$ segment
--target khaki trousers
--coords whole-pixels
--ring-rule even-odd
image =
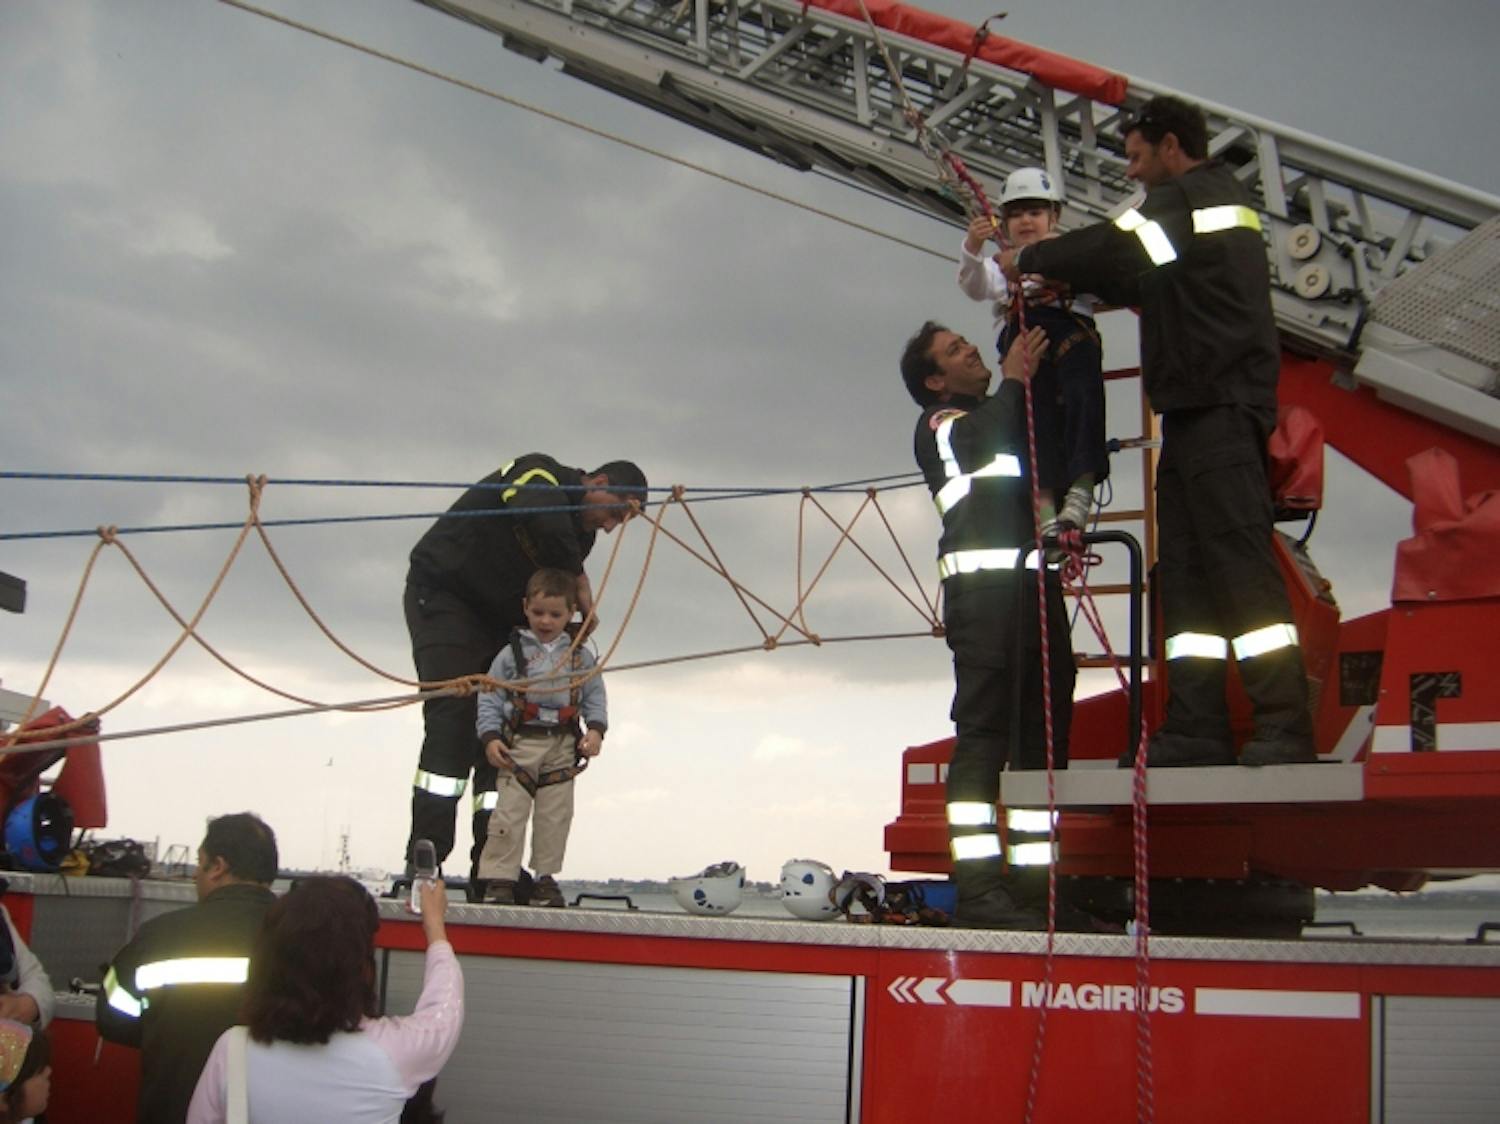
[[[528,818],[532,824],[531,868],[537,876],[557,874],[562,869],[567,840],[574,812],[574,780],[537,788],[534,800],[510,772],[502,768],[497,779],[497,805],[489,820],[488,835],[478,864],[479,877],[486,880],[517,880],[525,846]],[[575,740],[571,729],[561,727],[555,734],[518,733],[508,755],[534,777],[545,771],[572,765],[575,759]]]

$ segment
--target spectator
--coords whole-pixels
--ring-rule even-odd
[[[229,1030],[215,1043],[188,1111],[188,1124],[210,1124],[228,1120],[231,1056],[240,1053],[251,1124],[282,1124],[291,1120],[338,1121],[342,1124],[397,1124],[406,1100],[440,1071],[455,1047],[463,1022],[463,978],[445,931],[446,889],[440,880],[421,886],[422,924],[428,942],[423,990],[413,1015],[377,1018],[374,938],[380,921],[374,901],[358,883],[343,877],[313,877],[300,882],[271,908],[253,954],[244,1012],[248,1027]]]
[[[43,966],[21,937],[6,909],[0,904],[0,917],[5,922],[0,928],[0,1019],[8,1019],[44,1030],[52,1019],[55,998],[51,982]]]
[[[0,1124],[28,1124],[47,1109],[50,1093],[50,1044],[45,1034],[23,1023],[8,1019],[0,1019]]]
[[[141,1124],[182,1124],[195,1086],[215,1039],[236,1021],[248,972],[250,952],[264,918],[275,899],[270,887],[278,872],[279,858],[274,831],[253,813],[238,813],[211,820],[199,851],[196,875],[197,905],[149,920],[116,956],[107,973],[96,1006],[96,1023],[103,1038],[141,1049],[141,1082],[137,1116]]]

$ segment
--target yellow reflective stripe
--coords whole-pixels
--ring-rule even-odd
[[[498,793],[493,789],[480,792],[476,791],[473,798],[473,807],[475,812],[486,811],[493,811],[498,805]]]
[[[1222,205],[1197,209],[1192,211],[1194,234],[1212,233],[1229,229],[1244,228],[1258,232],[1262,229],[1260,217],[1252,208],[1242,205]]]
[[[976,478],[995,477],[1019,478],[1023,473],[1018,456],[998,453],[990,463],[968,474],[962,472],[951,445],[951,430],[956,418],[948,418],[940,424],[935,434],[937,447],[948,481],[933,497],[939,516],[944,516],[969,494],[972,480]]]
[[[1009,829],[1020,832],[1035,833],[1047,833],[1056,822],[1057,815],[1044,810],[1013,809],[1006,812],[1006,824]]]
[[[559,486],[559,481],[555,476],[543,468],[534,468],[524,473],[513,482],[511,486],[501,494],[501,503],[508,503],[520,488],[536,478],[541,477],[553,486]]]
[[[957,575],[983,571],[1006,570],[1014,569],[1020,553],[1017,549],[996,549],[992,550],[972,550],[952,552],[939,556],[939,578],[944,579]],[[1038,567],[1038,554],[1032,551],[1027,560],[1027,569],[1034,570]]]
[[[1006,848],[1006,857],[1009,864],[1015,866],[1043,866],[1051,864],[1057,858],[1056,845],[1050,842],[1036,842],[1016,845]]]
[[[102,984],[108,1005],[130,1018],[140,1018],[146,1004],[145,1001],[134,996],[119,982],[115,969],[111,965]]]
[[[1168,264],[1176,260],[1177,253],[1165,231],[1156,221],[1148,219],[1132,207],[1115,220],[1115,225],[1123,231],[1135,234],[1153,263],[1158,266]]]
[[[137,986],[143,991],[149,991],[157,988],[190,984],[239,984],[247,981],[249,957],[205,957],[164,960],[142,965],[136,971]]]
[[[1170,661],[1182,658],[1200,658],[1226,660],[1228,655],[1228,644],[1222,636],[1185,632],[1170,637],[1166,640],[1165,647],[1166,659]]]
[[[1233,640],[1232,644],[1236,659],[1243,660],[1283,648],[1296,646],[1298,642],[1298,634],[1294,625],[1286,623],[1278,623],[1243,634]]]
[[[467,777],[456,778],[432,773],[418,767],[413,782],[415,787],[441,797],[456,798],[462,796],[467,784]]]
[[[995,805],[981,802],[956,801],[946,804],[947,821],[950,825],[963,826],[994,826],[998,822]]]
[[[1002,853],[1000,841],[997,835],[990,833],[954,837],[950,842],[952,856],[957,861],[973,860],[999,857]]]

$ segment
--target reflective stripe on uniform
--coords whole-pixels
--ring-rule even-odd
[[[413,781],[414,787],[441,797],[456,799],[462,795],[467,785],[467,777],[452,777],[434,773],[418,768]]]
[[[1286,623],[1278,623],[1243,634],[1233,640],[1232,645],[1236,658],[1243,660],[1287,647],[1295,647],[1298,643],[1298,634],[1294,625]]]
[[[1198,658],[1226,660],[1228,655],[1228,645],[1224,637],[1207,634],[1184,632],[1167,638],[1165,645],[1165,656],[1168,661],[1183,658]]]
[[[1013,845],[1006,848],[1006,859],[1011,866],[1043,866],[1051,864],[1057,858],[1057,845],[1050,842],[1034,842]]]
[[[143,991],[149,991],[157,988],[190,984],[241,984],[247,980],[249,957],[192,957],[157,961],[139,966],[135,973],[137,986]]]
[[[539,476],[553,486],[560,486],[557,478],[547,470],[540,468],[535,468],[529,470],[512,482],[512,486],[506,489],[501,496],[501,503],[508,503],[520,488]]]
[[[1022,809],[1009,809],[1006,814],[1006,827],[1013,831],[1041,834],[1048,833],[1057,820],[1057,814],[1044,810]]]
[[[1159,223],[1148,219],[1133,207],[1115,219],[1115,225],[1123,231],[1135,234],[1154,265],[1159,266],[1171,263],[1177,259],[1177,253],[1170,239]]]
[[[475,791],[473,798],[473,808],[476,813],[484,811],[494,811],[498,804],[498,792],[492,789],[483,791]]]
[[[1249,207],[1237,203],[1196,209],[1192,213],[1194,234],[1212,233],[1232,229],[1243,228],[1259,232],[1262,228],[1259,214]]]
[[[976,572],[1014,569],[1020,553],[1017,549],[995,549],[991,550],[972,550],[952,552],[939,557],[939,572],[941,580],[956,575]],[[1034,570],[1038,567],[1038,554],[1032,551],[1027,560],[1027,569]]]
[[[126,989],[119,981],[115,970],[112,965],[108,970],[102,984],[108,1005],[128,1017],[133,1018],[140,1018],[146,1004],[145,1000],[139,999]]]
[[[968,801],[956,801],[946,804],[947,821],[950,825],[963,826],[994,826],[998,822],[995,806],[989,803]]]
[[[997,454],[990,463],[966,475],[961,470],[951,445],[951,430],[956,418],[950,418],[943,421],[936,430],[935,440],[948,482],[934,495],[934,502],[940,516],[944,516],[969,494],[973,479],[991,477],[1018,478],[1023,474],[1019,458],[1010,454]]]
[[[999,836],[990,832],[972,835],[956,836],[949,841],[953,858],[958,861],[994,858],[1000,857],[1002,851]]]

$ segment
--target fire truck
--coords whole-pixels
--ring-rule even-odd
[[[468,978],[469,1023],[440,1087],[453,1120],[495,1110],[553,1120],[1058,1121],[1489,1121],[1500,1101],[1500,950],[1485,942],[1298,939],[1315,889],[1415,889],[1429,880],[1500,870],[1500,506],[1490,494],[1500,482],[1500,200],[1221,106],[1207,105],[1212,151],[1251,189],[1262,222],[1282,343],[1281,399],[1308,411],[1322,440],[1414,504],[1414,535],[1397,545],[1391,605],[1347,621],[1303,542],[1277,536],[1314,697],[1319,763],[1288,767],[1149,770],[1144,809],[1134,808],[1130,771],[1115,766],[1137,705],[1151,724],[1162,712],[1164,675],[1143,635],[1133,654],[1150,668],[1135,699],[1123,688],[1078,704],[1071,767],[1054,776],[1006,774],[1003,805],[1059,808],[1057,874],[1100,912],[1129,916],[1135,815],[1146,814],[1153,935],[1146,952],[1131,936],[1023,933],[581,910],[454,906],[452,931]],[[1041,166],[1066,188],[1066,226],[1110,219],[1131,198],[1117,125],[1126,113],[1166,90],[894,2],[840,0],[420,0],[498,37],[507,49],[796,169],[816,170],[962,226],[964,208],[930,154],[934,140],[988,184],[1023,166]],[[66,896],[48,876],[21,876],[9,901],[19,925],[50,950],[54,979],[94,978],[101,935],[189,900],[187,887],[88,879]],[[951,739],[905,752],[899,812],[885,830],[892,869],[936,873],[947,868],[942,781]],[[94,1066],[95,1081],[59,1092],[50,1120],[109,1119],[132,1085],[133,1057],[93,1041],[89,998],[71,997],[55,1025],[62,1065]],[[420,932],[393,902],[382,904],[381,995],[397,1011],[420,987]],[[1134,519],[1149,560],[1154,541],[1148,493]],[[1299,460],[1316,480],[1317,438]]]

